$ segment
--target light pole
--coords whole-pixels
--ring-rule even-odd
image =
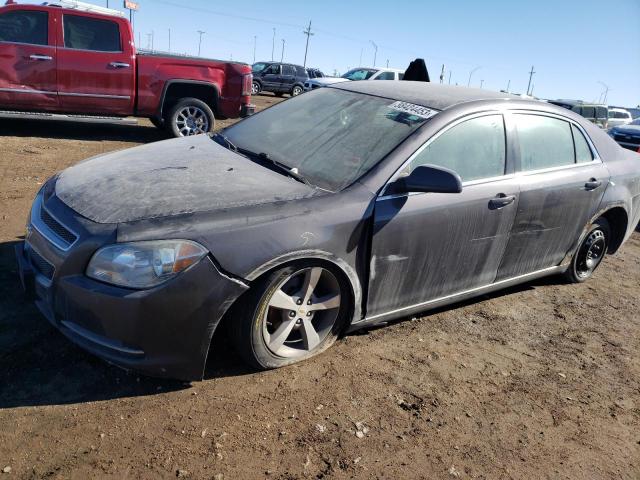
[[[527,90],[527,95],[531,95],[530,91],[531,87],[532,77],[536,72],[534,70],[534,65],[533,67],[532,65],[531,70],[529,73],[529,80]]]
[[[274,26],[273,31],[272,46],[272,50],[271,61],[275,60],[274,59],[275,41],[276,33],[276,29]]]
[[[256,53],[257,37],[258,36],[254,35],[254,40],[253,57],[253,63],[257,62],[256,61]]]
[[[359,65],[357,66],[361,67],[362,65],[363,48],[361,48],[359,63]]]
[[[285,39],[281,39],[282,41],[282,45],[281,58],[281,62],[283,62],[285,46]]]
[[[448,83],[450,86],[451,82],[451,78],[452,72],[453,71],[449,70]]]
[[[370,41],[374,48],[374,52],[373,67],[375,67],[377,55],[378,47],[376,43],[371,40]]]
[[[483,78],[480,83],[480,89],[482,89],[484,81]]]
[[[201,47],[202,35],[206,33],[205,31],[198,30],[197,32],[199,35],[198,52],[198,56],[202,55],[201,54]]]
[[[601,93],[602,103],[605,104],[606,104],[607,100],[608,92],[610,89],[608,85],[601,81],[598,81],[599,85],[600,83],[604,88],[604,92],[603,90],[604,96]]]
[[[169,28],[168,31],[168,51],[170,54],[171,50],[171,28]]]
[[[474,72],[480,69],[481,67],[482,66],[478,66],[474,68],[469,72],[469,77],[467,86],[470,86],[471,78]]]

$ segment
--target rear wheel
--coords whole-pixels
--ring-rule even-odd
[[[292,96],[297,96],[303,93],[303,89],[301,86],[297,85],[295,85],[292,90],[291,93]]]
[[[171,134],[176,137],[192,136],[194,135],[205,134],[213,130],[215,125],[215,120],[213,112],[209,106],[201,100],[194,98],[184,98],[177,102],[175,106],[170,111],[165,121],[165,125]]]
[[[583,282],[590,278],[605,256],[610,240],[610,228],[606,219],[600,218],[593,223],[577,250],[572,260],[570,267],[565,274],[566,277],[570,282],[577,283]]]
[[[280,269],[268,276],[251,291],[232,321],[231,332],[237,350],[248,363],[259,369],[277,368],[297,362],[316,355],[331,346],[350,316],[350,290],[347,282],[339,272],[329,266],[306,262]]]

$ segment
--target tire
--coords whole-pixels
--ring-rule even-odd
[[[565,278],[572,283],[581,283],[589,279],[605,257],[610,241],[611,230],[609,224],[605,218],[600,218],[592,224],[580,244],[573,257],[569,268],[565,273]]]
[[[300,95],[304,91],[302,86],[298,85],[296,85],[292,88],[291,95],[294,97]]]
[[[214,113],[208,105],[199,99],[193,98],[183,98],[176,103],[171,109],[165,119],[165,125],[170,134],[176,137],[180,137],[204,134],[213,131],[215,124],[215,120]]]
[[[259,94],[262,90],[261,84],[259,82],[255,81],[253,81],[252,84],[252,90],[251,95],[255,95]]]
[[[309,261],[296,263],[277,270],[266,276],[253,287],[240,301],[229,326],[230,335],[237,351],[248,364],[260,370],[278,368],[304,360],[319,354],[331,346],[353,315],[350,285],[342,273],[336,268],[327,264]]]

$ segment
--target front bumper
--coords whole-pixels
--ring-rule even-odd
[[[96,247],[84,248],[90,241],[81,231],[79,241],[67,253],[54,246],[40,230],[32,228],[25,242],[16,245],[16,255],[19,275],[23,286],[35,299],[36,306],[49,322],[71,340],[86,350],[118,366],[152,376],[173,378],[183,380],[197,380],[202,378],[212,334],[230,305],[248,286],[222,274],[208,256],[169,282],[148,290],[134,290],[112,286],[90,279],[84,275],[84,269]]]

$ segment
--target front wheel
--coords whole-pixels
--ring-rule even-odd
[[[260,83],[256,81],[253,81],[252,84],[252,88],[251,93],[252,95],[256,95],[260,93],[262,89]]]
[[[590,278],[605,256],[610,240],[610,228],[607,220],[603,218],[596,220],[588,231],[577,250],[573,258],[570,266],[564,276],[572,283],[580,283],[585,281]]]
[[[203,134],[213,131],[215,124],[215,118],[213,112],[209,106],[201,100],[194,98],[184,98],[177,102],[175,106],[170,111],[165,122],[166,127],[174,137],[182,137]]]
[[[332,267],[311,263],[304,263],[286,267],[276,271],[267,277],[252,290],[232,320],[232,336],[237,350],[248,363],[259,369],[277,368],[297,362],[319,354],[333,344],[351,315],[350,289],[343,275]]]

